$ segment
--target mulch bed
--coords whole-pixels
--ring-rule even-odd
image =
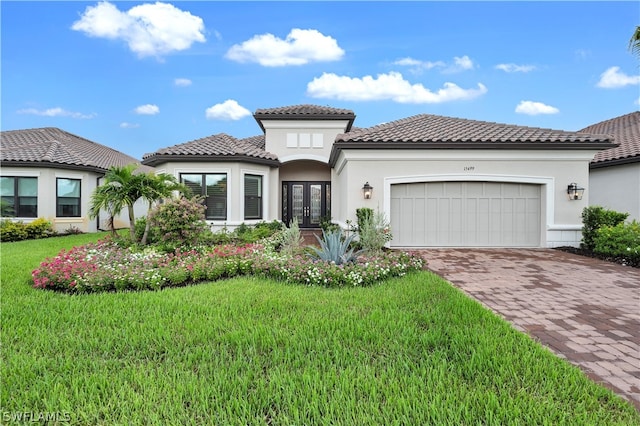
[[[634,261],[625,257],[610,257],[595,253],[589,250],[567,246],[559,247],[555,249],[562,251],[571,253],[587,257],[595,258],[606,261],[636,268],[640,268],[640,261],[638,260]]]

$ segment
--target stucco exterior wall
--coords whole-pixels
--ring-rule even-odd
[[[277,178],[275,184],[277,192],[273,193],[274,187],[272,181],[277,175],[269,166],[249,163],[231,162],[168,162],[156,166],[156,173],[168,173],[179,179],[181,173],[227,173],[227,220],[208,220],[213,230],[218,230],[226,226],[231,230],[242,223],[253,224],[262,221],[270,221],[278,218],[274,216],[271,204],[276,204],[278,199],[277,186]],[[263,186],[262,203],[263,218],[259,220],[244,220],[244,178],[245,174],[259,175],[263,177]],[[277,201],[273,203],[272,199]]]
[[[569,201],[566,193],[567,185],[573,182],[586,187],[590,179],[588,165],[596,151],[564,151],[461,150],[343,150],[335,166],[336,205],[340,206],[339,219],[343,227],[346,220],[356,221],[355,210],[360,207],[368,207],[381,210],[390,218],[390,192],[391,184],[432,181],[494,181],[530,183],[541,185],[543,233],[542,246],[578,245],[581,237],[581,211],[589,203],[587,190],[582,200]],[[366,180],[374,187],[373,196],[368,200],[364,200],[361,189]]]
[[[626,212],[630,214],[628,220],[640,220],[640,162],[615,166],[591,169],[589,180],[589,205],[597,205],[621,212]]]
[[[265,150],[276,155],[283,164],[295,160],[314,160],[327,164],[335,138],[339,134],[344,132],[349,120],[310,121],[302,120],[261,120],[265,130]]]
[[[91,195],[96,187],[98,178],[102,175],[92,172],[50,168],[28,167],[2,167],[1,176],[32,177],[38,177],[38,217],[47,219],[52,222],[54,230],[61,233],[70,228],[77,228],[83,232],[97,232],[97,220],[88,218],[88,208]],[[56,182],[57,178],[79,179],[81,183],[81,217],[56,217]],[[23,218],[17,217],[13,220],[21,220],[27,224],[35,218]]]

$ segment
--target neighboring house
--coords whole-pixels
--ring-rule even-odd
[[[219,134],[162,149],[144,156],[143,163],[163,172],[175,175],[196,193],[205,196],[207,218],[214,228],[261,221],[297,219],[302,228],[317,228],[326,217],[346,228],[349,221],[356,223],[356,208],[367,207],[380,210],[389,219],[394,237],[390,247],[468,246],[473,247],[550,247],[579,244],[581,237],[581,211],[588,203],[588,190],[582,200],[569,200],[566,189],[572,182],[585,187],[589,180],[589,164],[598,151],[616,146],[609,135],[560,131],[429,115],[419,115],[365,129],[353,128],[355,114],[349,110],[313,105],[299,105],[256,110],[254,116],[264,135],[241,139]],[[374,192],[365,197],[363,187],[372,186]]]
[[[56,128],[38,128],[36,129],[5,131],[0,132],[1,155],[0,160],[0,183],[4,215],[16,220],[27,222],[39,217],[45,218],[51,221],[56,231],[63,232],[71,228],[76,228],[84,232],[95,232],[99,229],[106,229],[106,214],[92,221],[88,216],[88,208],[91,195],[105,173],[112,166],[122,166],[132,163],[140,163],[136,159],[110,148]],[[124,221],[116,217],[116,227],[128,227],[128,218]],[[143,171],[152,171],[148,166],[140,166]],[[143,203],[136,208],[142,213]]]
[[[590,165],[589,187],[590,191],[589,199],[590,205],[598,205],[621,212],[629,213],[629,220],[640,220],[640,111],[631,113],[594,124],[585,128],[580,132],[600,133],[612,135],[619,146],[614,148],[598,152]]]

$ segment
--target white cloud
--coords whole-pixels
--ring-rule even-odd
[[[174,80],[174,84],[179,87],[186,87],[191,85],[192,83],[193,82],[189,79],[185,78],[177,78]]]
[[[60,107],[56,107],[43,110],[39,110],[34,108],[23,109],[16,111],[20,114],[27,114],[43,116],[54,117],[69,117],[77,119],[90,119],[94,118],[98,115],[94,113],[89,114],[85,114],[77,112],[68,111]]]
[[[473,62],[467,55],[460,57],[454,57],[452,63],[447,63],[443,61],[424,61],[409,57],[402,58],[393,62],[394,65],[407,66],[412,67],[411,72],[418,73],[424,70],[428,70],[436,68],[441,68],[443,73],[452,73],[470,70],[476,68]]]
[[[528,115],[551,114],[559,113],[559,109],[545,104],[540,102],[528,101],[522,101],[515,107],[515,112]]]
[[[536,67],[532,65],[519,65],[512,63],[504,64],[499,64],[495,66],[495,70],[496,69],[504,71],[508,73],[521,72],[526,73],[532,71],[536,69]]]
[[[251,112],[247,109],[239,105],[237,101],[229,99],[222,103],[213,106],[206,109],[205,114],[207,119],[227,120],[231,120],[235,121],[247,116],[251,115]]]
[[[133,52],[137,53],[139,57],[152,56],[159,57],[169,53],[189,49],[194,42],[205,42],[204,25],[202,18],[181,10],[170,4],[160,2],[143,4],[133,7],[125,12],[120,11],[116,6],[106,1],[102,1],[95,6],[87,7],[79,20],[73,23],[71,29],[83,32],[89,36],[125,41]]]
[[[120,125],[121,128],[136,128],[140,127],[140,125],[136,123],[134,123],[122,122]]]
[[[145,115],[155,115],[159,113],[160,111],[158,106],[156,105],[150,104],[147,104],[136,107],[134,111],[136,114]]]
[[[419,68],[424,69],[430,69],[438,67],[445,67],[446,63],[442,61],[430,62],[432,61],[423,61],[408,57],[397,60],[393,63],[396,65],[405,66],[410,66]]]
[[[309,29],[292,29],[284,40],[276,37],[272,34],[257,35],[243,43],[232,46],[225,55],[228,59],[242,63],[249,62],[256,62],[263,66],[274,67],[292,65],[302,65],[311,62],[318,62],[339,60],[344,54],[344,50],[339,47],[337,42],[334,38],[324,35],[317,30]]]
[[[448,72],[456,72],[473,69],[475,66],[472,60],[466,55],[462,57],[454,57],[454,64],[448,68]]]
[[[387,74],[380,74],[376,77],[366,76],[359,78],[353,78],[346,76],[341,76],[331,73],[326,73],[307,84],[307,94],[313,97],[355,101],[386,100],[392,100],[399,103],[438,103],[472,99],[487,93],[487,88],[479,82],[477,89],[463,89],[451,82],[444,83],[443,88],[434,92],[420,84],[412,84],[403,78],[402,74],[395,72],[391,72]]]
[[[620,67],[614,66],[609,68],[601,74],[600,79],[596,85],[597,87],[604,88],[618,88],[623,87],[627,85],[635,85],[640,84],[640,75],[634,76],[629,76],[620,71]]]

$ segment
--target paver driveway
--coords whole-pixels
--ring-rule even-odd
[[[426,249],[421,251],[428,263],[427,267],[512,323],[514,327],[529,334],[560,356],[577,365],[591,378],[631,401],[640,411],[640,269],[628,267],[551,249]]]

